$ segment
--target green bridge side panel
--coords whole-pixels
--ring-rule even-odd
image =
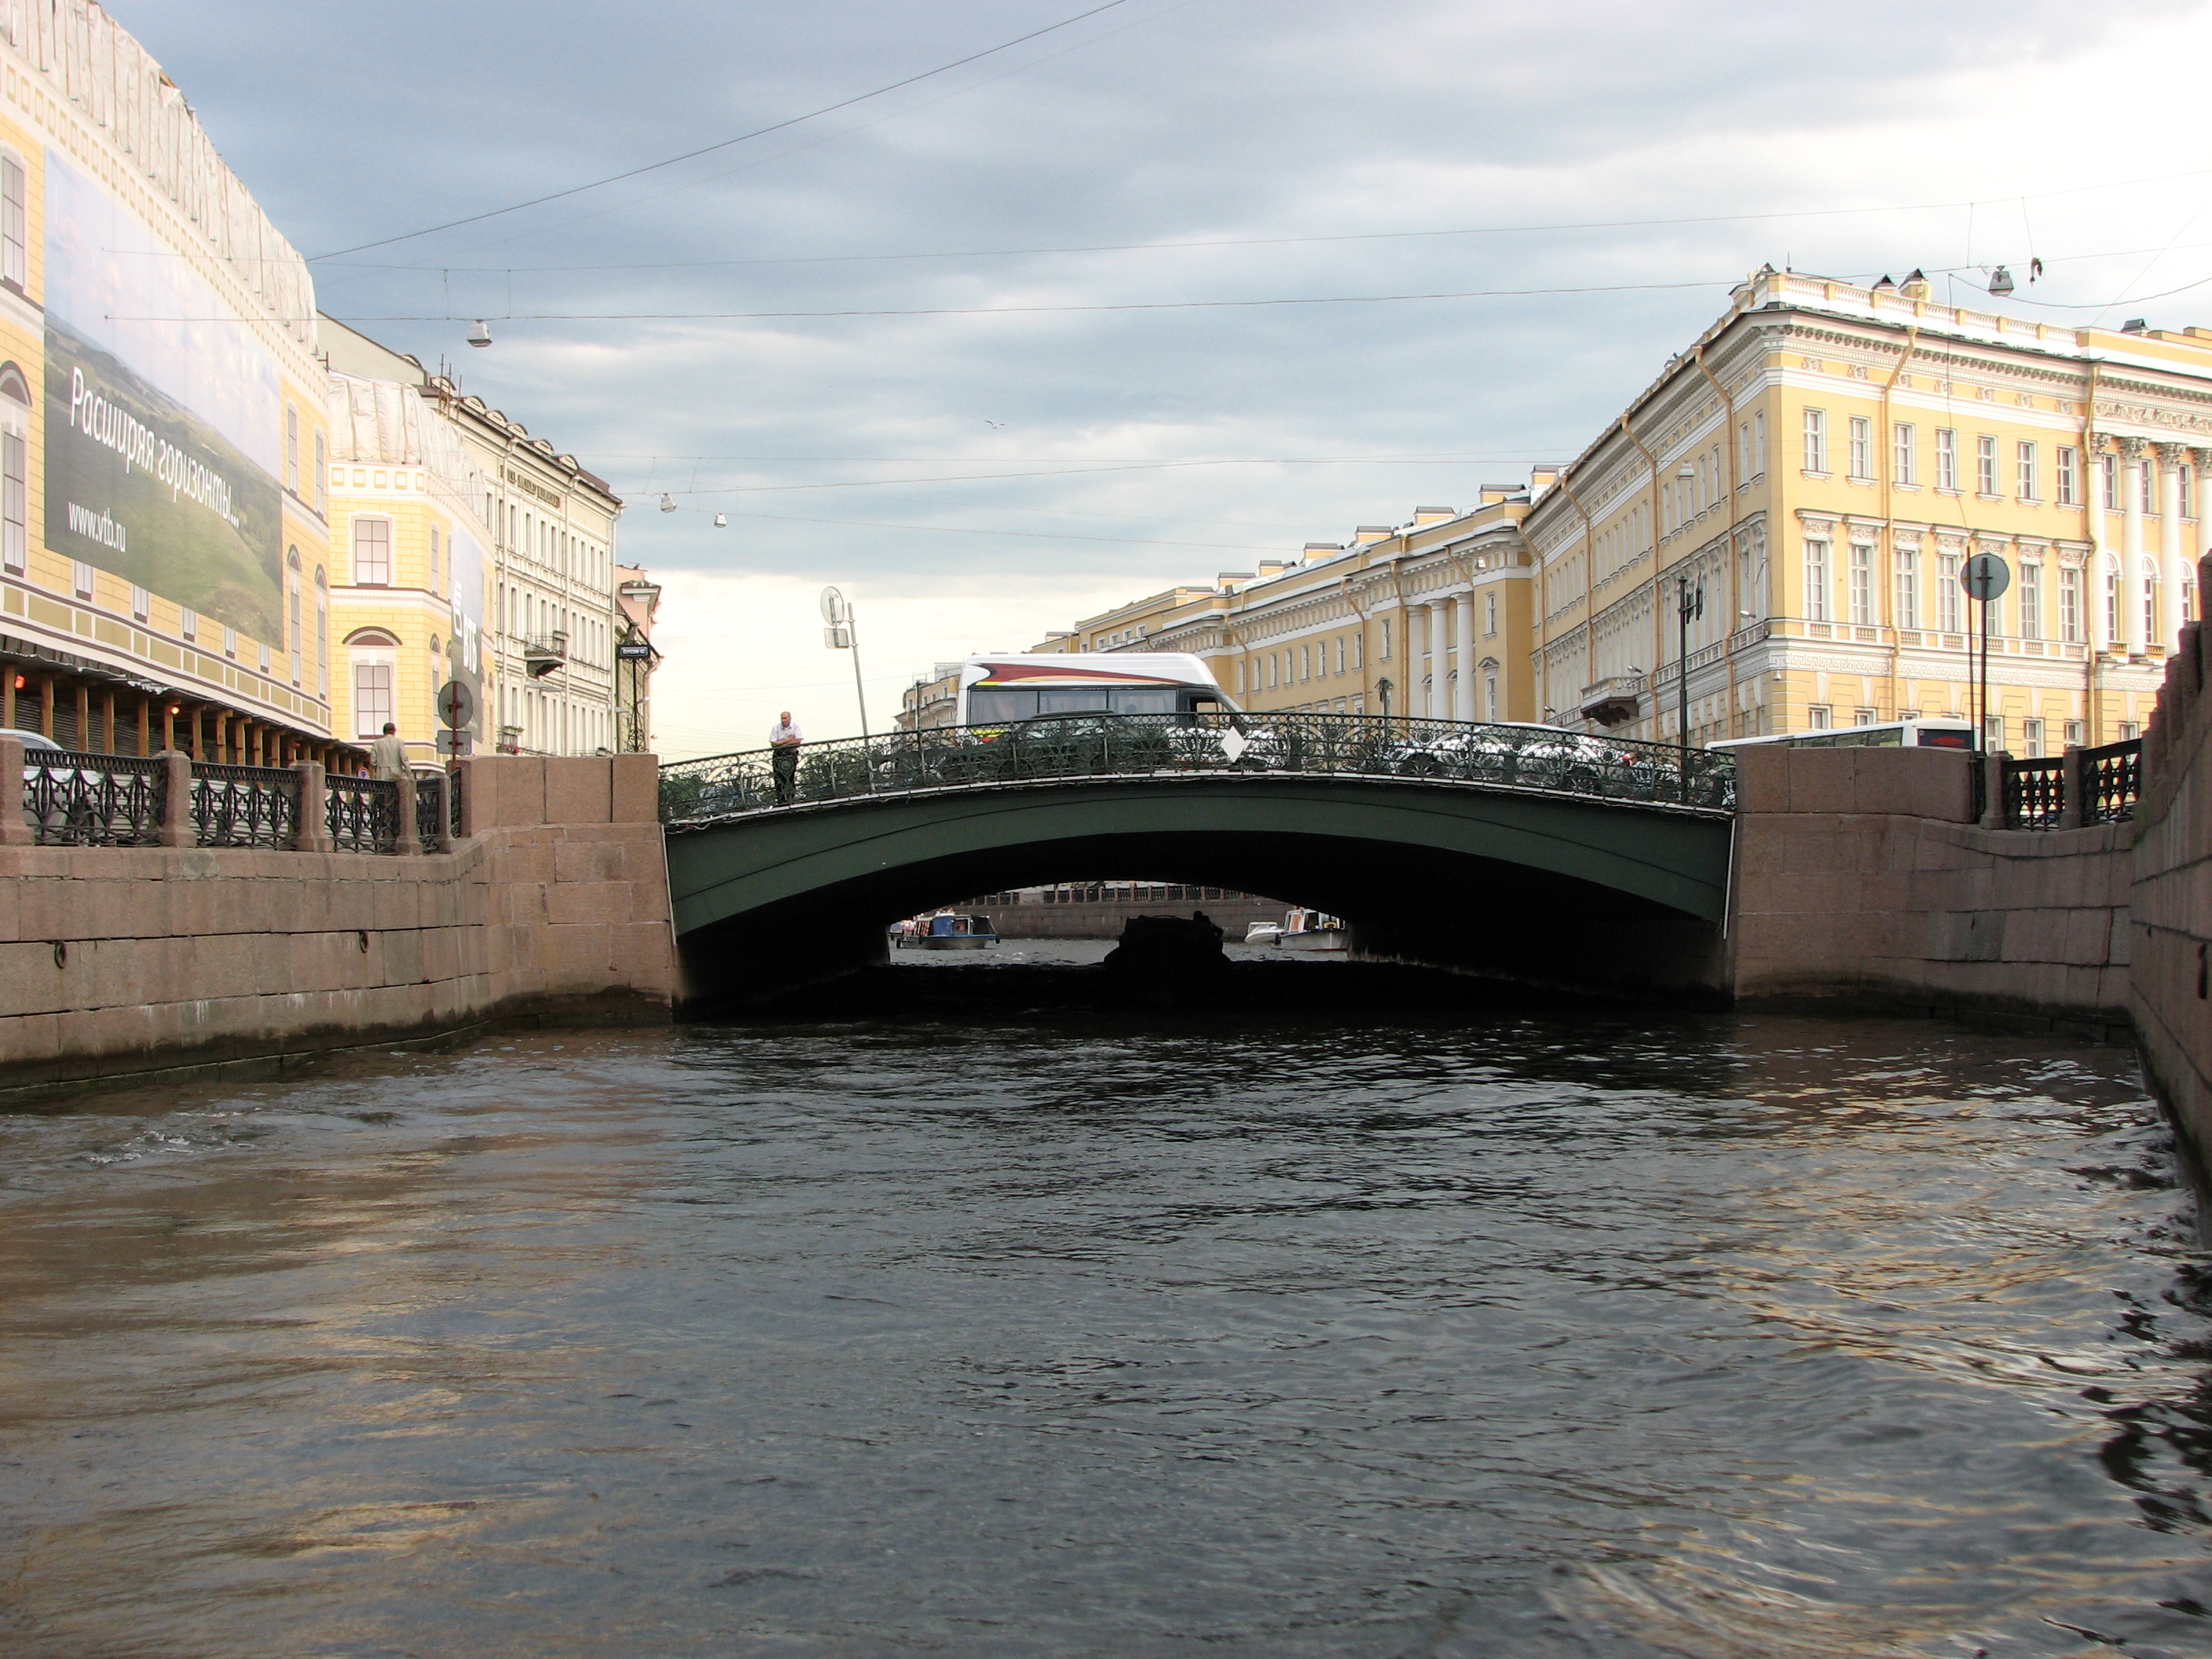
[[[1729,819],[1628,804],[1419,783],[1260,775],[1024,785],[774,810],[669,839],[668,854],[675,920],[679,935],[766,907],[942,858],[1120,836],[1308,836],[1371,844],[1382,858],[1395,847],[1456,854],[1536,869],[1620,890],[1712,922],[1723,919],[1732,825]]]

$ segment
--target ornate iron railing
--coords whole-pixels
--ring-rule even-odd
[[[2064,762],[2057,758],[2007,759],[2002,763],[2005,821],[2008,828],[2043,830],[2058,827],[2064,804]]]
[[[790,802],[808,804],[931,789],[1085,777],[1270,773],[1413,779],[1500,787],[1726,811],[1735,805],[1735,760],[1731,754],[1528,726],[1321,714],[1054,715],[1008,725],[943,728],[808,745],[787,785],[780,789],[770,750],[761,750],[673,763],[661,769],[661,815],[677,827],[714,822]]]
[[[327,778],[326,825],[334,848],[341,851],[386,854],[397,851],[399,824],[398,781],[337,775]]]
[[[193,763],[190,815],[198,846],[290,849],[296,844],[299,817],[298,775],[287,769],[267,769],[216,763]]]
[[[158,846],[166,796],[166,765],[161,759],[29,749],[25,754],[21,807],[40,845],[121,846]]]
[[[2083,750],[2081,757],[2083,781],[2082,823],[2088,825],[2130,820],[2140,793],[2142,743],[2138,738]]]
[[[2069,815],[2068,757],[2008,758],[2002,761],[2003,823],[2009,829],[2040,830],[2061,829]],[[2131,819],[2141,787],[2141,739],[2130,739],[2078,752],[2081,781],[2078,823],[2085,827]],[[1978,764],[1974,771],[1976,817],[1980,817],[1984,793],[1983,769]]]
[[[445,801],[450,775],[441,772],[418,771],[415,773],[416,792],[415,809],[416,834],[423,851],[434,851],[442,843],[442,826],[446,819]]]
[[[463,773],[457,769],[446,772],[445,777],[448,816],[448,836],[451,841],[459,841],[462,835],[462,805]]]

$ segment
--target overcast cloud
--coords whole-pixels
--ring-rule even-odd
[[[2212,161],[2194,130],[2212,30],[2205,9],[2147,1],[1752,7],[1593,3],[1505,7],[1415,0],[1127,0],[1087,21],[960,70],[755,142],[521,213],[317,263],[322,307],[434,364],[610,479],[629,502],[619,544],[667,583],[659,724],[670,755],[750,746],[783,705],[824,737],[854,727],[848,660],[821,650],[814,594],[834,580],[860,599],[874,723],[932,659],[1024,645],[1081,612],[1445,503],[1577,452],[1723,306],[1729,285],[1764,261],[1861,277],[1923,265],[1961,299],[2002,259],[2022,282],[2014,308],[2054,320],[2146,315],[2157,326],[2212,319],[2212,288],[2135,301],[2212,277]],[[298,247],[315,256],[568,187],[817,108],[1073,15],[1085,0],[705,6],[118,0],[115,13],[168,68],[236,170]],[[647,313],[916,310],[1574,289],[1613,292],[1252,308],[806,319],[613,320]],[[1261,240],[1702,217],[1638,228],[1266,243]],[[1019,251],[1237,240],[1261,245],[1081,253]],[[493,348],[462,343],[473,316],[492,319]]]

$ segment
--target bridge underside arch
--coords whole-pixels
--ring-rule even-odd
[[[1060,881],[1130,877],[1261,892],[1346,917],[1358,951],[1549,983],[1690,992],[1718,985],[1718,924],[1725,906],[1729,826],[1724,818],[1610,803],[1401,781],[1265,775],[1104,780],[954,791],[763,812],[670,838],[669,858],[675,921],[694,1008],[744,998],[882,958],[884,927],[900,917],[984,892]]]

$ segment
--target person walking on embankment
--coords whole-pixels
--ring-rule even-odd
[[[791,805],[794,798],[796,769],[803,736],[788,710],[780,712],[779,720],[769,733],[774,781],[778,805]]]
[[[382,733],[370,746],[371,775],[377,779],[398,779],[407,771],[407,758],[404,743],[397,734],[396,724],[388,720],[383,725]]]

